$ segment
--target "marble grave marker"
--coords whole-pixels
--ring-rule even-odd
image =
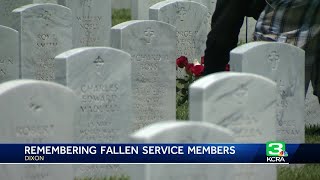
[[[149,7],[150,7],[155,4],[159,2],[160,2],[165,0],[131,0],[131,16],[133,20],[148,20],[149,18]]]
[[[137,130],[146,125],[159,121],[171,119],[175,119],[176,115],[176,69],[175,61],[176,43],[176,33],[174,27],[166,23],[157,21],[145,20],[138,20],[125,22],[113,27],[111,30],[112,47],[123,50],[131,54],[132,58],[132,77],[133,99],[133,105],[135,117],[133,130]]]
[[[54,80],[54,60],[55,56],[72,48],[72,32],[71,9],[55,4],[32,4],[13,10],[20,23],[14,28],[20,32],[20,51],[21,73],[21,78],[28,79],[33,79],[50,81]]]
[[[187,1],[192,1],[197,2],[201,4],[202,4],[208,8],[208,12],[207,17],[208,18],[206,22],[208,23],[208,34],[211,29],[211,22],[212,16],[216,8],[216,6],[217,0],[189,0]]]
[[[15,80],[0,84],[0,117],[1,121],[0,132],[0,143],[24,143],[28,144],[33,143],[39,144],[68,143],[73,142],[73,131],[74,121],[76,117],[76,113],[75,108],[78,103],[76,96],[70,89],[55,83],[42,81],[30,80]],[[16,180],[20,179],[29,180],[37,180],[57,179],[72,180],[73,176],[72,165],[33,165],[0,165],[0,179],[7,180]]]
[[[207,17],[208,9],[204,5],[194,2],[189,1],[173,0],[168,1],[164,1],[156,4],[150,8],[150,19],[165,22],[172,25],[176,27],[177,31],[176,35],[177,37],[177,47],[176,58],[179,58],[181,56],[186,56],[189,60],[189,62],[193,62],[196,58],[199,62],[204,53],[205,47],[208,32],[208,28]],[[177,72],[178,77],[182,77],[185,73],[184,69],[179,68]]]
[[[241,46],[231,51],[230,60],[231,71],[244,72],[257,74],[268,78],[276,82],[278,91],[277,104],[277,140],[281,140],[287,143],[304,143],[305,141],[305,94],[304,95],[305,87],[304,83],[305,81],[305,60],[304,51],[301,49],[291,45],[283,43],[267,42],[253,42]],[[268,97],[264,95],[264,93],[261,93],[262,97]]]
[[[225,73],[217,73],[206,76],[193,83],[190,87],[189,105],[190,119],[203,121],[213,123],[229,129],[234,132],[235,142],[242,143],[265,143],[276,139],[276,83],[264,77],[252,74],[224,72]],[[254,179],[277,180],[276,165],[261,165],[257,166],[253,165],[237,165],[234,173],[235,179],[241,180]]]
[[[0,35],[1,39],[0,44],[0,83],[2,83],[6,81],[17,79],[19,79],[19,47],[18,32],[15,30],[8,27],[2,26],[0,24]]]
[[[68,7],[72,10],[73,32],[73,47],[98,46],[110,46],[110,29],[112,25],[111,12],[112,14],[111,7],[111,0],[59,0],[59,4],[64,5]]]
[[[188,143],[186,144],[201,143],[199,144],[208,143],[230,143],[234,142],[231,131],[213,124],[204,122],[198,122],[188,121],[184,122],[170,121],[166,121],[160,122],[148,126],[134,133],[131,137],[131,143],[174,143],[181,144]],[[131,180],[193,180],[230,179],[234,179],[231,172],[233,172],[233,165],[196,165],[191,164],[185,165],[152,165],[138,165],[130,166],[130,176]]]
[[[60,83],[72,89],[76,94],[80,100],[80,106],[78,106],[79,119],[76,121],[75,132],[75,143],[116,143],[123,142],[123,139],[127,138],[130,132],[131,122],[131,107],[132,103],[131,86],[131,58],[129,54],[120,50],[106,47],[83,47],[70,50],[59,55],[55,58],[56,74],[56,82]],[[78,178],[93,177],[98,177],[102,178],[122,173],[120,165],[81,165],[75,167],[75,175]]]
[[[25,5],[32,4],[33,2],[33,0],[0,0],[0,25],[11,27],[13,27],[16,22],[17,22],[15,18],[14,19],[14,14],[12,14],[12,11],[17,8]]]

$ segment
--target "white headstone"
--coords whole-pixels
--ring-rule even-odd
[[[208,8],[207,20],[208,26],[208,33],[211,29],[211,22],[212,16],[216,8],[216,6],[217,0],[189,0],[187,1],[192,1],[197,2],[201,4],[202,4]]]
[[[18,21],[17,26],[15,29],[19,31],[20,35],[20,50],[21,72],[21,77],[25,79],[33,79],[50,81],[54,80],[54,57],[59,54],[72,48],[72,31],[71,10],[63,6],[52,4],[32,4],[14,10],[14,12]]]
[[[317,96],[313,95],[313,88],[311,84],[312,83],[310,83],[308,91],[306,96],[305,103],[305,121],[307,126],[319,126],[320,124],[320,106],[319,101]]]
[[[56,70],[56,81],[70,88],[74,91],[81,101],[80,106],[78,106],[79,118],[76,122],[75,131],[75,143],[117,143],[121,142],[128,137],[132,126],[131,113],[132,100],[131,95],[131,58],[129,54],[117,49],[102,47],[85,47],[67,51],[59,55],[55,58]],[[120,174],[119,165],[83,165],[75,167],[75,174],[77,178],[94,177],[98,177],[102,178]]]
[[[112,47],[123,50],[131,54],[132,58],[132,77],[133,99],[133,109],[135,116],[135,123],[134,131],[146,125],[159,121],[171,119],[175,119],[176,113],[176,81],[175,77],[176,73],[175,57],[176,47],[176,33],[174,27],[166,23],[155,21],[129,21],[113,27],[111,31]]]
[[[149,18],[149,7],[150,7],[155,4],[159,2],[160,2],[165,0],[131,0],[131,16],[133,20],[148,20]]]
[[[239,143],[265,143],[276,139],[276,84],[270,80],[261,76],[251,74],[226,72],[228,73],[217,73],[206,76],[193,83],[190,87],[189,109],[190,115],[190,119],[210,122],[227,128],[233,131],[235,136],[235,141]],[[243,180],[252,179],[271,179],[275,180],[277,176],[276,173],[276,166],[268,165],[269,166],[258,165],[237,165],[235,173],[235,179]]]
[[[19,79],[19,47],[18,32],[15,30],[8,27],[2,26],[0,24],[0,35],[1,39],[0,44],[0,83],[2,83],[6,81],[17,79]]]
[[[17,8],[25,5],[32,4],[33,2],[33,0],[0,0],[0,25],[11,27],[13,27],[14,22],[15,24],[15,19],[13,14],[12,13],[13,10]]]
[[[58,143],[69,143],[73,141],[73,129],[75,117],[75,108],[78,102],[75,95],[70,89],[54,83],[30,80],[18,80],[6,82],[0,85],[0,117],[1,121],[0,132],[0,143],[43,143],[47,144]],[[0,179],[15,180],[21,179],[32,180],[37,179],[41,180],[50,179],[58,179],[73,180],[72,166],[68,165],[0,165]]]
[[[134,143],[175,143],[179,144],[204,143],[232,143],[233,141],[232,133],[226,129],[209,123],[187,121],[189,122],[165,121],[167,122],[156,123],[146,127],[134,133],[131,137],[131,142]],[[135,180],[205,180],[217,179],[221,180],[228,179],[233,179],[232,177],[233,165],[195,165],[191,164],[185,165],[152,165],[139,165],[131,166],[130,171],[130,180]]]
[[[179,58],[181,56],[186,56],[191,63],[196,59],[200,61],[201,57],[204,56],[205,45],[207,40],[208,28],[207,17],[208,9],[204,5],[194,2],[189,1],[173,0],[168,1],[164,1],[156,4],[150,8],[150,19],[165,22],[172,25],[176,27],[177,33],[177,47],[176,58]],[[180,74],[180,72],[177,73]]]
[[[112,0],[112,9],[130,9],[131,7],[131,0]]]
[[[305,105],[305,93],[304,95],[305,87],[305,60],[304,51],[301,49],[291,45],[283,43],[267,42],[253,42],[239,47],[231,51],[230,60],[231,71],[244,72],[257,74],[268,78],[276,82],[278,91],[277,110],[277,140],[281,140],[290,143],[305,143],[305,111],[304,113]],[[265,97],[264,93],[260,93]]]
[[[111,0],[59,0],[59,3],[68,7],[72,10],[73,26],[73,47],[97,46],[110,46],[110,29],[112,24],[111,5]]]

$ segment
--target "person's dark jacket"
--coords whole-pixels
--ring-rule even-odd
[[[238,36],[244,20],[244,16],[251,17],[257,19],[263,10],[266,5],[265,0],[217,0],[216,9],[212,17],[211,30],[208,35],[207,39],[206,46],[204,61],[205,70],[204,71],[204,75],[205,75],[217,72],[224,71],[226,66],[229,61],[229,55],[230,51],[236,47],[238,42]]]

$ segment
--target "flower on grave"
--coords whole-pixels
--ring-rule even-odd
[[[178,58],[177,58],[176,62],[177,68],[180,68],[185,70],[186,74],[184,78],[178,78],[177,81],[177,88],[176,86],[177,94],[177,103],[179,106],[183,104],[188,101],[189,93],[189,88],[190,84],[191,84],[202,76],[204,71],[204,57],[201,57],[200,63],[197,59],[195,59],[192,64],[188,62],[188,58],[186,56],[182,56]],[[226,71],[230,71],[230,66],[231,65],[227,64],[225,70]]]
[[[188,58],[184,56],[180,56],[182,57],[177,58],[176,63],[177,67],[184,69],[182,68],[184,68],[187,74],[192,76],[199,77],[201,76],[204,70],[203,61],[203,57],[201,57],[201,65],[200,63],[196,58],[193,63],[188,63]]]
[[[202,76],[204,70],[204,66],[201,64],[196,60],[195,60],[193,64],[194,64],[191,71],[195,77],[201,77],[201,74]]]
[[[188,100],[189,92],[189,88],[190,84],[201,77],[203,73],[204,69],[203,61],[203,57],[201,58],[201,62],[200,62],[196,59],[191,63],[188,62],[188,58],[184,56],[180,56],[176,61],[176,64],[178,68],[185,69],[183,70],[187,73],[186,74],[184,78],[178,78],[177,81],[177,93],[178,99],[177,97],[178,103],[177,101],[178,105],[182,105],[183,104]]]
[[[187,66],[188,65],[188,61],[187,57],[183,56],[179,57],[176,61],[176,63],[179,68],[183,68]]]

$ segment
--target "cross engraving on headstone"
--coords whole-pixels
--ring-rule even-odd
[[[94,60],[94,64],[95,63],[97,67],[100,67],[104,65],[104,60],[99,56]]]
[[[268,57],[268,59],[271,63],[273,72],[275,70],[277,70],[278,66],[280,60],[278,52],[274,51],[272,51]]]
[[[145,37],[147,44],[151,44],[152,39],[155,37],[154,32],[154,30],[153,29],[149,27],[150,28],[148,28],[144,31]]]
[[[48,10],[44,10],[44,11],[41,15],[40,13],[40,17],[44,19],[46,21],[50,20],[50,18],[52,15]],[[47,26],[50,24],[46,23],[46,27]]]
[[[98,70],[95,72],[97,76],[99,76],[101,79],[103,76],[101,72],[101,69],[99,68],[103,67],[104,63],[104,61],[99,55],[94,61],[93,63],[97,66],[96,67]]]
[[[96,65],[96,68],[101,68],[104,64],[105,61],[100,57],[102,56],[98,56],[94,61],[93,63]],[[101,72],[100,71],[96,71],[96,74],[101,77],[102,77]]]
[[[233,95],[236,99],[236,101],[238,104],[242,104],[246,102],[243,98],[246,97],[248,97],[248,90],[247,83],[243,84],[242,84],[238,87]]]
[[[184,20],[186,16],[187,12],[184,7],[180,7],[178,10],[178,16],[180,19],[180,21],[184,21]]]

